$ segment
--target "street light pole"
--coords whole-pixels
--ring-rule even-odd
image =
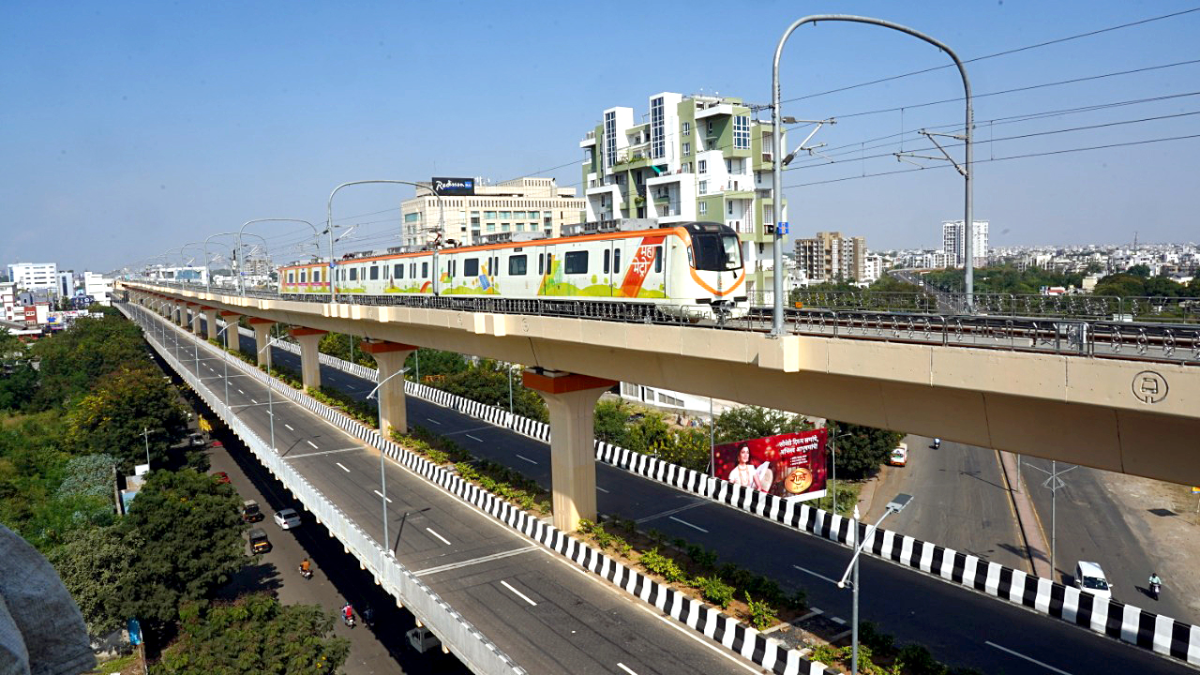
[[[781,234],[779,225],[783,222],[782,158],[781,95],[779,81],[779,65],[784,45],[798,27],[807,23],[832,22],[847,22],[874,25],[904,33],[924,41],[942,50],[953,60],[961,76],[965,93],[965,165],[959,169],[965,179],[964,216],[965,251],[967,256],[965,275],[968,311],[973,308],[973,222],[972,187],[973,155],[972,140],[973,110],[970,84],[964,65],[955,52],[943,43],[912,28],[884,20],[861,16],[829,14],[825,15],[810,15],[793,22],[785,31],[778,44],[774,55],[772,76],[773,161],[774,165],[773,186],[776,214],[774,261],[775,266],[774,287],[774,306],[772,336],[780,336],[784,334],[783,321],[782,280],[780,273],[782,266]]]
[[[845,588],[848,576],[853,572],[852,588],[853,592],[852,625],[852,675],[858,675],[858,656],[859,648],[858,644],[859,570],[859,558],[866,543],[882,521],[890,514],[902,511],[913,499],[912,495],[901,493],[895,496],[886,506],[884,512],[875,523],[863,534],[862,541],[858,541],[859,525],[859,512],[856,505],[854,512],[853,527],[855,552],[848,566],[837,585],[839,589]]]
[[[388,522],[387,505],[388,501],[386,487],[385,460],[384,452],[380,448],[380,466],[381,498],[383,514],[383,541],[389,556],[394,556],[388,536]],[[374,387],[365,399],[375,398],[377,402],[377,414],[379,421],[381,434],[384,430],[381,403],[381,397],[377,395],[379,389],[392,378],[405,373],[406,369],[402,368],[380,382]],[[402,520],[401,533],[403,525]]]
[[[144,427],[143,434],[145,442],[145,449],[147,460],[148,469],[151,463],[150,458],[150,454],[148,442],[148,428]]]
[[[237,245],[240,251],[241,245],[241,236],[247,226],[251,224],[265,222],[290,222],[303,223],[308,225],[313,229],[315,236],[319,237],[320,233],[315,225],[308,221],[300,219],[288,218],[261,218],[259,219],[253,219],[245,222],[240,229],[237,236]],[[244,276],[239,269],[239,294],[244,296],[245,292]],[[264,252],[266,247],[264,237]]]
[[[268,378],[268,412],[270,419],[270,441],[273,452],[277,452],[275,441],[274,426],[273,403],[273,377],[271,371],[273,363],[273,359],[268,358],[267,370]],[[261,349],[256,352],[259,354],[270,349],[279,338],[270,338],[266,345]],[[226,328],[230,325],[227,321]]]

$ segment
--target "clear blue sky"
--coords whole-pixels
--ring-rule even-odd
[[[65,268],[105,270],[234,228],[250,218],[281,216],[323,221],[328,192],[341,181],[378,178],[425,180],[432,175],[480,176],[498,181],[544,171],[566,186],[580,183],[578,142],[608,106],[631,106],[642,116],[649,95],[662,91],[718,93],[769,103],[771,57],[784,27],[807,12],[847,12],[894,20],[934,35],[967,59],[1200,6],[1200,2],[1004,2],[784,2],[434,3],[200,2],[7,2],[0,27],[0,201],[6,209],[0,261],[55,261]],[[921,127],[961,123],[961,102],[916,107],[962,94],[955,71],[945,70],[784,104],[784,114],[802,118],[842,117],[816,136],[840,162],[797,169],[786,174],[794,234],[830,229],[867,236],[870,248],[937,246],[941,220],[961,217],[962,180],[947,168],[830,183],[834,180],[915,167],[891,158],[857,159],[900,149],[898,139],[874,140],[907,129],[906,149],[922,143],[911,134]],[[1106,242],[1197,240],[1199,139],[978,164],[975,216],[992,221],[993,245]],[[1200,63],[977,99],[977,160],[1200,133],[1200,115],[996,142],[1005,137],[1200,111],[1200,94],[1007,124],[1000,118],[1200,91]],[[1200,11],[1187,15],[967,65],[977,95],[1200,58]],[[801,29],[785,50],[782,84],[784,100],[947,63],[946,56],[912,38],[868,26],[826,24]],[[373,243],[398,230],[399,202],[413,193],[407,188],[374,185],[341,192],[333,214]],[[256,227],[282,258],[301,232],[286,225]],[[899,107],[906,111],[855,117],[854,113]]]

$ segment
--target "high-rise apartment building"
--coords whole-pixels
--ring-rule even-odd
[[[797,240],[795,247],[796,261],[797,267],[804,271],[809,283],[817,283],[843,281],[866,281],[867,274],[866,263],[866,246],[864,237],[845,237],[839,232],[818,232],[815,238]]]
[[[942,228],[943,250],[947,258],[947,264],[956,267],[965,267],[966,261],[964,221],[943,221]],[[972,256],[974,260],[974,267],[982,267],[986,265],[989,247],[989,221],[973,221],[973,245]]]
[[[756,301],[770,301],[773,265],[774,222],[786,219],[786,203],[781,217],[776,217],[773,195],[773,125],[755,119],[750,107],[737,98],[709,96],[686,96],[665,91],[648,97],[648,112],[638,124],[632,107],[616,107],[603,110],[602,121],[579,142],[586,155],[582,167],[588,221],[628,218],[654,218],[661,225],[694,221],[724,222],[740,234],[744,264],[748,272],[747,290]]]
[[[405,248],[416,249],[432,242],[444,216],[444,239],[463,245],[481,243],[505,234],[531,233],[542,236],[559,236],[562,226],[580,222],[584,208],[584,200],[577,197],[575,188],[559,188],[554,178],[524,177],[492,185],[481,185],[475,180],[472,196],[435,196],[431,183],[421,183],[414,198],[402,202],[402,240]]]
[[[28,290],[41,289],[54,290],[58,289],[59,279],[56,263],[17,263],[7,265],[9,280],[15,282],[18,289]]]

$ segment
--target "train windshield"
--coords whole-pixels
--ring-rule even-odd
[[[739,239],[735,234],[692,234],[692,239],[695,268],[701,271],[724,271],[742,269]]]

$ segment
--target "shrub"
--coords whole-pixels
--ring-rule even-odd
[[[698,577],[696,580],[697,585],[702,591],[705,599],[719,606],[723,609],[728,607],[733,598],[734,588],[726,584],[718,577],[713,576],[711,577]]]
[[[745,596],[749,613],[749,617],[751,624],[761,631],[772,625],[777,619],[775,610],[765,601],[754,601],[749,592],[745,592]]]
[[[682,580],[685,576],[683,572],[673,560],[659,553],[657,548],[655,548],[643,553],[640,561],[642,566],[650,572],[659,575],[667,581],[673,583]]]
[[[947,669],[934,658],[932,654],[926,647],[916,644],[908,644],[900,648],[896,661],[911,675],[945,675]],[[862,643],[860,629],[860,643]]]
[[[875,623],[869,621],[859,622],[859,639],[861,644],[866,644],[876,653],[882,655],[889,655],[895,652],[894,636],[880,631]]]

